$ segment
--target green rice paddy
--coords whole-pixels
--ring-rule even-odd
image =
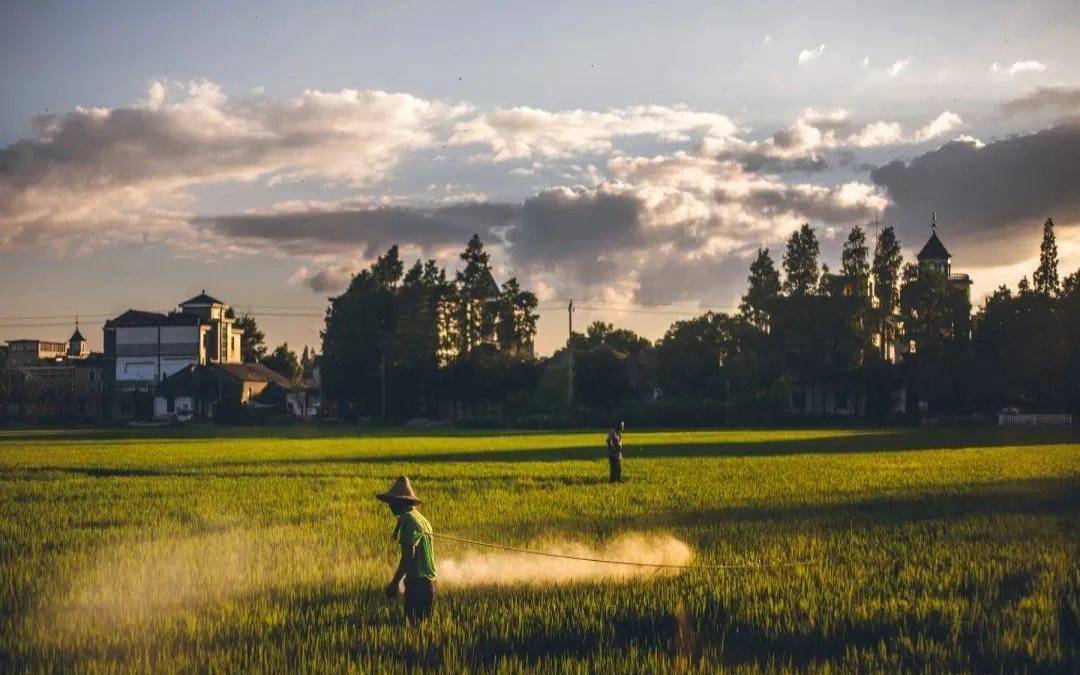
[[[429,432],[423,435],[316,429],[248,430],[193,429],[164,432],[0,432],[0,670],[104,672],[357,672],[418,670],[580,672],[865,671],[1078,672],[1080,663],[1080,445],[1070,431],[862,430],[626,432],[625,484],[608,485],[602,432]],[[785,569],[700,571],[619,579],[593,578],[560,585],[478,583],[440,586],[433,619],[417,628],[401,625],[401,607],[382,594],[394,564],[393,520],[373,495],[401,474],[409,475],[436,530],[468,538],[542,548],[576,544],[600,547],[627,534],[676,537],[692,549],[695,564],[813,560],[813,565]],[[461,560],[474,551],[460,543],[436,541],[438,561]]]

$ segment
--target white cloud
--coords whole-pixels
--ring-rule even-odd
[[[865,56],[861,63],[861,68],[866,69],[870,64],[870,58],[867,56]]]
[[[910,64],[911,60],[910,58],[894,61],[887,70],[889,77],[896,77]]]
[[[1020,60],[1011,64],[1007,69],[1001,66],[996,61],[991,64],[989,71],[992,73],[1004,73],[1011,77],[1018,74],[1029,73],[1035,73],[1045,71],[1047,67],[1044,63],[1036,60]]]
[[[976,148],[980,148],[985,147],[985,143],[978,138],[966,134],[962,134],[953,139],[954,142],[965,143],[972,145]]]
[[[645,105],[601,111],[576,110],[555,112],[529,107],[503,108],[484,113],[456,125],[450,143],[456,145],[487,145],[490,151],[477,159],[496,162],[534,158],[566,158],[582,154],[600,154],[610,152],[615,139],[634,136],[652,136],[662,141],[685,142],[691,133],[725,136],[735,133],[737,127],[727,116],[717,113],[694,110],[684,105],[670,106]]]
[[[902,126],[895,122],[878,121],[866,125],[862,130],[847,139],[848,144],[863,148],[877,147],[897,144],[903,141]]]
[[[957,114],[950,111],[945,111],[933,120],[921,128],[916,131],[912,139],[914,143],[919,143],[927,141],[950,132],[964,124],[962,118]]]
[[[1008,71],[1010,75],[1014,75],[1027,72],[1041,72],[1046,69],[1046,65],[1036,60],[1025,60],[1015,62],[1011,65]]]
[[[816,58],[822,54],[826,48],[826,44],[821,44],[816,47],[802,49],[799,53],[797,59],[799,64],[804,64]]]
[[[808,159],[817,161],[828,151],[856,148],[868,148],[921,143],[946,133],[963,124],[959,115],[946,111],[913,133],[906,135],[901,124],[891,121],[876,121],[860,126],[851,119],[849,112],[843,109],[822,112],[808,107],[793,125],[761,141],[746,141],[735,137],[709,138],[704,145],[707,152],[716,156],[743,160],[746,164],[763,166],[771,164],[768,160],[791,160]]]

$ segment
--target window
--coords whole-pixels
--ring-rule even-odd
[[[169,413],[173,413],[175,408],[175,400],[170,397],[166,399],[166,411]]]

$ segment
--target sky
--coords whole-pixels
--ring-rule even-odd
[[[270,345],[317,346],[327,299],[341,292],[351,276],[396,242],[407,260],[434,258],[453,270],[468,238],[478,232],[490,251],[499,282],[514,276],[541,299],[537,350],[548,354],[566,340],[566,301],[575,299],[575,327],[602,319],[658,339],[673,321],[709,310],[735,311],[754,251],[767,246],[779,265],[786,236],[807,221],[822,241],[822,260],[836,270],[843,240],[854,225],[874,236],[883,225],[894,225],[910,260],[926,240],[932,211],[956,270],[972,275],[974,302],[1002,283],[1012,286],[1035,268],[1044,220],[1054,218],[1063,276],[1080,266],[1080,5],[1075,2],[766,2],[615,2],[0,3],[0,338],[67,339],[76,315],[93,348],[101,349],[101,323],[129,308],[165,311],[203,289],[259,319]]]

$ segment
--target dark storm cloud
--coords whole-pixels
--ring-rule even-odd
[[[1000,107],[1005,114],[1036,113],[1046,110],[1068,113],[1080,111],[1080,87],[1047,86],[1037,88],[1030,94],[1007,102]]]
[[[920,156],[908,163],[894,161],[871,172],[872,181],[887,191],[892,203],[885,215],[909,241],[925,236],[931,209],[938,213],[939,232],[947,241],[962,243],[969,248],[968,261],[977,264],[999,264],[1019,261],[1031,252],[1008,237],[1021,233],[1037,237],[1041,223],[1049,215],[1059,223],[1076,222],[1080,212],[1080,122],[1071,122],[1032,134],[1010,138],[978,147],[972,143],[954,142]]]
[[[587,285],[601,282],[619,274],[618,255],[621,251],[639,246],[645,239],[642,221],[643,204],[635,195],[616,191],[562,188],[546,191],[526,200],[523,206],[520,226],[508,231],[507,238],[512,246],[511,255],[516,265],[538,271],[555,265],[578,282]]]
[[[293,255],[313,255],[357,251],[372,254],[382,251],[394,244],[411,244],[428,251],[450,246],[464,245],[474,232],[490,240],[493,230],[516,223],[521,208],[512,204],[464,203],[433,209],[422,209],[390,206],[384,207],[245,214],[197,218],[194,224],[226,238],[252,244],[268,245]]]

